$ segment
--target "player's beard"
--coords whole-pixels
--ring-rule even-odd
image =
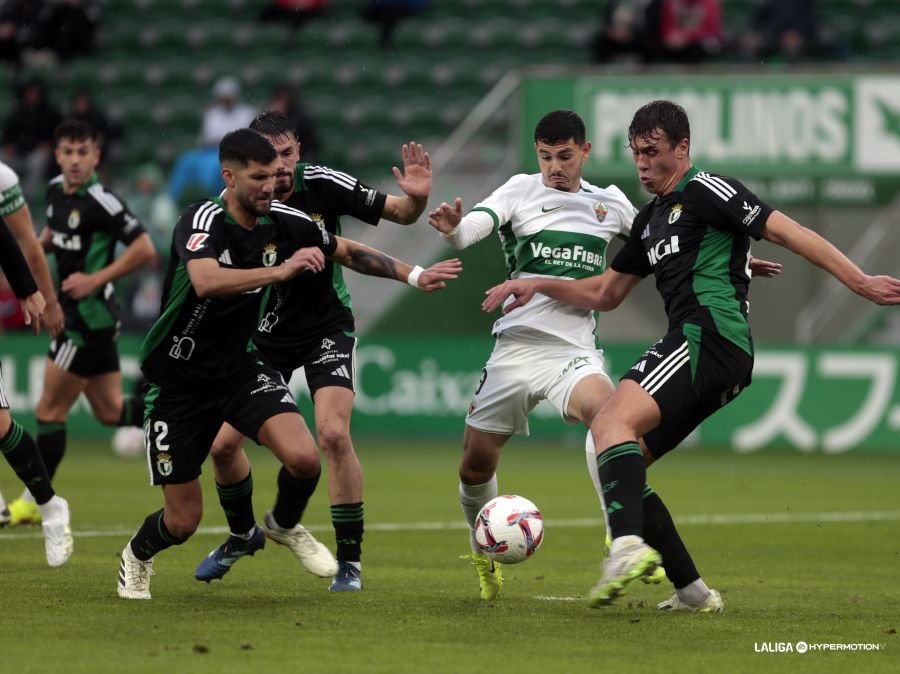
[[[276,181],[274,191],[275,197],[280,198],[286,195],[290,195],[293,191],[294,180],[293,175],[287,174],[276,174]],[[287,176],[288,179],[283,182],[279,179]]]
[[[264,203],[261,199],[242,198],[239,198],[240,206],[247,212],[257,217],[261,217],[266,215],[270,212],[272,200],[271,197],[267,198]]]

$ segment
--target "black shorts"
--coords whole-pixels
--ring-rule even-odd
[[[120,367],[117,347],[118,329],[93,331],[80,331],[66,330],[50,342],[48,358],[60,368],[77,376],[86,378],[119,371]]]
[[[201,467],[223,422],[228,422],[244,435],[255,440],[262,425],[271,417],[286,412],[299,413],[294,399],[280,374],[268,366],[248,358],[247,365],[232,373],[227,381],[221,387],[189,391],[180,391],[151,384],[145,400],[144,426],[151,480],[153,485],[186,483],[201,475]]]
[[[655,399],[661,412],[661,424],[645,435],[644,440],[652,455],[658,458],[676,447],[708,417],[734,399],[751,381],[753,356],[720,335],[689,325],[671,331],[646,351],[622,378],[635,381]]]
[[[310,394],[314,398],[316,391],[322,388],[335,386],[345,388],[355,392],[356,388],[356,354],[357,338],[342,331],[336,331],[305,350],[292,354],[290,362],[284,358],[284,354],[272,354],[261,350],[259,354],[263,361],[276,367],[284,377],[285,381],[289,381],[294,369],[303,367]]]

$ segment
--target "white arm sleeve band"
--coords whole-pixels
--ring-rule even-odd
[[[490,235],[494,228],[494,220],[489,213],[482,211],[472,211],[462,218],[458,226],[446,234],[441,234],[442,238],[452,247],[459,250],[464,249]]]

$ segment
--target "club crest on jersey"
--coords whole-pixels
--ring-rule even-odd
[[[272,243],[264,245],[262,259],[263,265],[267,267],[273,266],[277,260],[277,245]]]
[[[209,237],[209,233],[192,233],[186,244],[187,251],[195,252],[204,247],[206,241]]]
[[[608,213],[609,210],[606,204],[600,201],[596,201],[593,206],[594,211],[597,218],[598,222],[603,222]]]
[[[70,213],[68,217],[67,222],[69,228],[74,229],[78,228],[81,220],[80,211],[74,208]]]
[[[672,208],[669,215],[668,220],[668,224],[673,224],[681,217],[683,207],[681,203],[676,203]]]

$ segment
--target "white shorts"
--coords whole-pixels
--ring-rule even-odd
[[[498,336],[491,356],[485,366],[466,418],[466,425],[480,431],[508,435],[515,433],[529,435],[528,415],[539,402],[546,399],[557,409],[566,423],[577,423],[566,414],[570,396],[576,384],[588,375],[599,375],[612,383],[605,369],[601,350],[581,348],[553,336],[535,331],[505,332]]]

